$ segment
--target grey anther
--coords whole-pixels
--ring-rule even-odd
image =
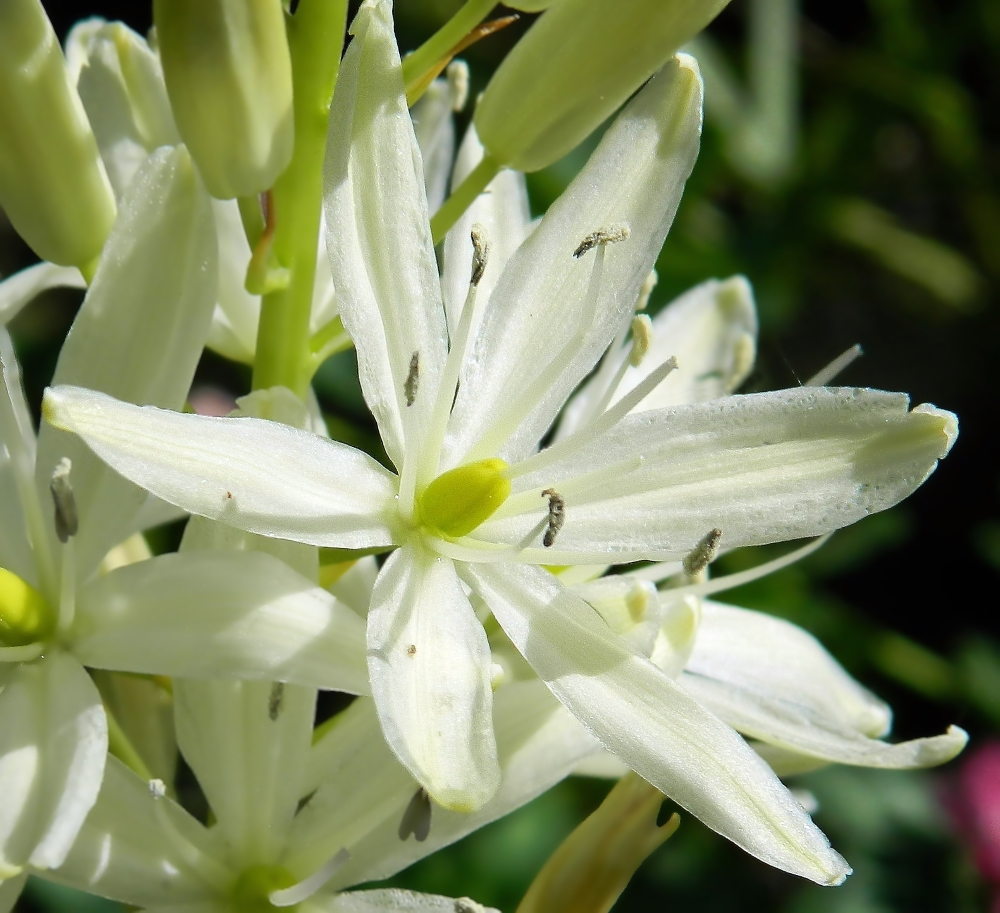
[[[419,385],[419,352],[415,351],[412,355],[406,380],[404,384],[404,394],[407,407],[410,407],[415,401]]]
[[[547,548],[552,546],[565,521],[565,500],[554,489],[549,488],[542,491],[542,497],[548,498],[548,511],[547,524],[543,539],[543,546]]]
[[[75,536],[78,530],[78,514],[74,495],[70,481],[71,461],[64,457],[55,468],[51,476],[50,489],[53,498],[55,509],[55,529],[60,542],[67,543],[70,537]]]
[[[689,577],[693,577],[704,571],[717,555],[722,535],[721,529],[715,528],[702,538],[683,561],[683,570]]]
[[[630,235],[630,229],[628,225],[621,225],[598,230],[585,237],[573,253],[574,258],[579,258],[589,251],[600,245],[619,242],[628,239]]]
[[[268,712],[269,718],[272,722],[276,722],[280,714],[282,708],[284,696],[285,686],[284,682],[273,682],[268,702]]]
[[[431,823],[431,803],[428,793],[422,787],[417,790],[404,811],[398,830],[398,836],[401,841],[406,841],[412,833],[417,842],[422,842],[428,837]]]
[[[471,279],[471,285],[478,286],[484,273],[488,259],[489,245],[485,230],[481,224],[475,223],[470,231],[473,248]]]

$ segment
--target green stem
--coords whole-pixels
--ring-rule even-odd
[[[273,188],[275,218],[274,251],[278,264],[290,272],[288,286],[263,295],[252,387],[256,390],[282,384],[303,397],[309,385],[310,321],[322,198],[322,173],[330,104],[338,73],[346,26],[347,0],[301,0],[295,14],[287,20],[293,73],[295,145],[292,161]]]
[[[109,752],[121,761],[141,778],[147,781],[154,779],[153,775],[106,704],[104,708],[108,727]]]
[[[435,245],[441,242],[448,231],[464,213],[500,170],[500,165],[487,154],[444,203],[431,220],[432,239]]]
[[[448,22],[415,51],[404,59],[402,66],[404,81],[408,89],[413,84],[444,57],[483,20],[497,4],[497,0],[468,0]]]

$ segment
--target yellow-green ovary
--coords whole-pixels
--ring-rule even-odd
[[[511,484],[506,475],[508,464],[500,458],[492,458],[457,467],[442,474],[432,481],[418,498],[418,510],[421,522],[429,531],[446,538],[458,538],[473,531],[495,513],[510,494]]]

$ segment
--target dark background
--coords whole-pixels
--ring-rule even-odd
[[[765,183],[747,178],[731,137],[708,118],[701,157],[658,265],[654,308],[699,280],[743,272],[755,286],[761,322],[760,354],[748,391],[797,385],[855,342],[866,352],[839,380],[896,391],[959,413],[962,432],[953,451],[927,484],[905,503],[837,535],[827,547],[801,564],[723,598],[783,615],[812,630],[857,677],[895,706],[897,738],[935,734],[954,722],[971,731],[973,749],[1000,729],[1000,629],[995,612],[1000,553],[1000,469],[996,460],[994,388],[999,365],[997,285],[1000,274],[1000,208],[997,127],[1000,6],[993,0],[803,0],[800,27],[801,120],[796,156],[789,172]],[[857,870],[843,889],[820,889],[758,864],[686,816],[679,832],[644,865],[615,909],[835,911],[969,911],[986,909],[988,892],[939,801],[955,783],[956,761],[942,772],[897,774],[832,768],[805,781],[821,805],[816,819]],[[395,883],[475,898],[511,913],[542,859],[604,795],[606,783],[579,780],[565,783],[522,811],[402,875]],[[37,404],[80,295],[52,292],[23,313],[11,327],[24,363],[29,396]],[[362,440],[372,431],[361,406],[349,355],[341,355],[319,373],[316,386],[334,424]],[[145,32],[151,21],[146,3],[44,3],[61,38],[76,19],[99,13]],[[396,13],[401,48],[415,48],[458,6],[449,0],[401,0]],[[735,0],[710,29],[739,77],[747,48],[745,0]],[[530,179],[533,206],[540,214],[584,161],[592,143]],[[466,52],[477,92],[527,22],[523,21]],[[87,902],[36,884],[18,909],[84,909]],[[244,393],[248,374],[207,354],[200,379]],[[0,269],[5,275],[32,259],[6,225],[0,238]],[[927,253],[929,279],[895,263],[908,252]],[[729,569],[749,565],[773,553],[729,557]],[[906,247],[914,237],[931,247]],[[933,274],[937,256],[946,276]]]

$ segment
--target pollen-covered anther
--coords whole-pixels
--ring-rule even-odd
[[[633,318],[631,327],[632,333],[632,346],[629,356],[629,364],[633,367],[638,367],[642,362],[651,347],[653,340],[653,327],[651,319],[647,315],[643,314]]]
[[[484,227],[477,223],[472,226],[470,235],[473,247],[471,278],[470,282],[472,286],[478,286],[484,273],[488,261],[489,247],[488,241]]]
[[[542,491],[541,496],[548,498],[548,511],[547,524],[543,539],[543,546],[547,548],[552,546],[565,521],[565,501],[555,489],[549,488]]]
[[[722,535],[721,529],[715,528],[699,541],[683,561],[683,569],[686,575],[693,577],[704,571],[717,555]]]
[[[419,385],[419,351],[414,351],[411,357],[407,377],[404,383],[404,395],[407,408],[412,406],[415,401]]]
[[[574,251],[573,256],[578,259],[589,251],[601,245],[618,242],[628,239],[631,233],[629,226],[624,224],[619,226],[614,226],[595,231],[585,237]]]
[[[641,287],[635,308],[635,312],[645,310],[647,306],[652,293],[658,282],[658,272],[654,269],[649,272]]]
[[[273,682],[268,702],[268,713],[269,719],[273,722],[277,721],[281,711],[284,699],[285,685],[283,682]]]
[[[50,490],[53,498],[55,509],[55,527],[60,542],[65,543],[78,532],[78,512],[72,487],[70,482],[71,462],[68,458],[63,457],[53,471],[50,483]]]
[[[446,69],[446,74],[452,110],[457,113],[463,110],[468,99],[469,83],[469,69],[464,60],[453,60]]]
[[[162,779],[155,778],[148,781],[148,786],[151,797],[157,800],[165,797],[167,792],[165,783]]]

